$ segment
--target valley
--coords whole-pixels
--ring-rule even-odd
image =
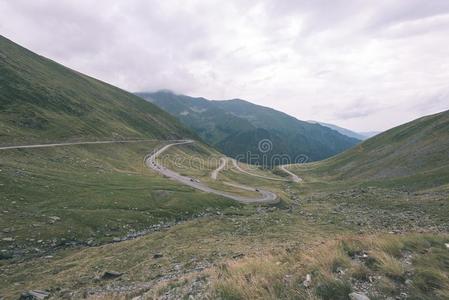
[[[152,94],[150,101],[67,68],[0,36],[0,299],[330,299],[449,299],[449,110],[426,116],[393,128],[361,142],[323,126],[301,121],[282,113],[241,100],[214,101],[162,92]],[[239,155],[249,150],[261,155],[253,164]],[[296,159],[259,164],[279,154],[288,155]],[[163,103],[172,115],[150,102]],[[209,111],[202,115],[200,107]]]

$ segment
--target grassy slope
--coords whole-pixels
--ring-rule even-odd
[[[185,219],[201,213],[207,208],[214,207],[220,208],[236,204],[222,198],[201,193],[161,177],[143,166],[142,158],[161,143],[156,142],[91,145],[33,149],[5,150],[0,152],[0,240],[1,258],[16,254],[35,252],[39,254],[44,250],[73,241],[78,243],[111,241],[113,237],[120,237],[130,232],[146,229],[160,222],[172,222]],[[146,138],[163,140],[173,138],[194,136],[172,117],[154,105],[132,94],[74,71],[20,47],[4,37],[0,38],[0,145],[57,142],[72,140],[97,140]]]
[[[213,273],[217,281],[211,295],[224,299],[300,299],[349,300],[349,293],[356,291],[365,293],[372,299],[395,299],[445,299],[449,298],[449,285],[448,272],[449,252],[445,244],[448,239],[448,235],[427,235],[409,234],[402,236],[382,235],[350,237],[343,237],[325,242],[308,250],[250,258],[235,262],[230,262]],[[312,277],[307,289],[303,284],[307,273]]]
[[[326,160],[297,167],[296,172],[303,173],[306,178],[319,177],[329,180],[341,180],[378,181],[395,186],[407,186],[426,187],[439,186],[449,183],[449,111],[424,117],[384,132],[341,154]]]
[[[230,168],[219,175],[224,178],[281,192],[284,202],[277,209],[248,206],[240,207],[230,201],[226,207],[210,203],[205,217],[174,226],[161,232],[151,233],[139,239],[96,247],[56,251],[53,259],[40,258],[21,261],[7,260],[0,263],[0,294],[13,298],[25,289],[47,289],[57,298],[67,294],[67,290],[74,293],[71,298],[76,299],[89,292],[102,293],[97,299],[112,299],[114,289],[131,289],[116,296],[116,300],[143,294],[149,299],[160,297],[187,297],[191,294],[200,299],[207,295],[213,299],[220,295],[224,299],[291,298],[320,299],[317,295],[343,295],[339,299],[346,299],[348,290],[358,290],[357,284],[370,285],[371,290],[386,295],[398,296],[403,291],[432,299],[443,299],[447,292],[447,268],[437,262],[446,260],[444,245],[448,236],[434,233],[448,225],[448,213],[434,214],[442,210],[440,206],[426,210],[436,202],[444,203],[447,194],[432,194],[428,191],[417,195],[398,190],[372,189],[360,188],[355,182],[350,185],[336,183],[325,185],[307,182],[300,184],[273,182],[237,173]],[[350,255],[342,253],[340,240],[352,242],[360,239],[360,247],[376,260],[372,267],[367,269],[352,262]],[[166,154],[188,156],[198,152],[201,161],[214,153],[203,146],[185,145],[171,150]],[[412,252],[415,271],[403,273],[401,269],[389,269],[384,262],[403,262],[408,250]],[[206,170],[197,167],[198,159],[192,169],[186,170],[190,175],[206,178],[215,165],[204,164]],[[94,279],[107,270],[118,270],[125,273],[123,277],[110,281]],[[419,234],[408,236],[386,234],[391,230],[402,232],[427,231],[434,234],[428,236]],[[191,195],[188,202],[200,205],[206,198],[197,198],[199,194],[175,194],[182,198]],[[312,273],[313,286],[307,290],[301,285],[306,273]],[[387,255],[396,248],[400,248],[401,255],[391,258]],[[366,283],[365,275],[382,277],[371,283]],[[345,271],[344,277],[335,272],[340,262]],[[413,279],[413,285],[404,286],[405,279]],[[153,253],[163,253],[162,259],[153,258]],[[129,171],[139,172],[140,162]],[[437,286],[425,286],[433,280],[437,280]],[[376,235],[371,238],[360,234],[365,232]],[[268,176],[275,176],[263,170],[256,170]],[[144,206],[151,199],[142,196]],[[421,202],[421,208],[413,207],[415,202]],[[381,200],[382,207],[372,206]],[[131,194],[139,196],[140,192],[133,190]],[[362,278],[351,284],[351,278]],[[186,164],[185,160],[178,168],[183,169]],[[382,245],[392,243],[386,250]],[[155,182],[150,179],[152,189]],[[433,255],[421,255],[425,252]]]
[[[0,248],[5,249],[11,247],[12,252],[31,247],[47,248],[53,245],[64,244],[64,239],[84,243],[89,239],[96,242],[109,241],[114,237],[121,237],[130,232],[146,229],[155,224],[187,219],[213,207],[222,208],[237,204],[223,198],[199,192],[157,175],[143,165],[143,157],[155,148],[161,146],[161,142],[144,142],[142,143],[102,145],[90,145],[2,151],[0,158],[0,204],[2,208],[0,215],[0,238],[14,237],[15,242],[0,241]],[[61,219],[52,223],[52,216],[56,216]]]
[[[0,35],[0,144],[37,143],[52,141],[106,139],[159,138],[163,139],[187,136],[192,135],[172,117],[157,107],[132,94],[67,68],[17,45]]]
[[[132,230],[145,228],[159,222],[207,212],[204,217],[179,224],[161,232],[155,232],[134,240],[100,246],[62,249],[52,253],[53,258],[14,259],[0,260],[0,295],[13,300],[23,291],[30,289],[48,289],[55,299],[66,297],[78,299],[90,293],[105,293],[104,299],[124,299],[149,292],[145,297],[187,298],[191,295],[198,299],[221,296],[225,299],[292,298],[326,299],[326,295],[342,295],[337,299],[348,299],[347,291],[358,289],[358,285],[369,285],[384,295],[399,296],[402,291],[421,299],[446,299],[448,294],[447,235],[437,233],[448,229],[447,197],[449,186],[445,185],[415,193],[386,186],[366,188],[366,183],[350,180],[328,181],[332,175],[328,169],[315,169],[317,164],[306,166],[310,173],[303,184],[273,182],[237,173],[230,168],[223,171],[223,178],[278,191],[284,200],[278,208],[243,207],[227,200],[200,193],[167,180],[142,167],[142,157],[154,147],[155,143],[121,145],[92,145],[46,149],[33,149],[2,152],[0,167],[1,237],[18,237],[14,242],[1,241],[2,256],[27,243],[40,249],[53,243],[52,239],[109,240]],[[204,160],[214,153],[206,148],[185,145],[168,153],[190,156],[194,153]],[[367,252],[373,264],[365,268],[353,257],[351,249]],[[97,280],[105,270],[123,271],[125,275],[115,280]],[[206,170],[194,168],[185,172],[205,179],[215,164],[206,164]],[[301,285],[306,273],[312,273],[312,286],[307,290]],[[412,270],[400,268],[410,254]],[[408,231],[429,231],[430,235],[417,234],[407,235]],[[58,216],[62,219],[51,224],[49,216]],[[372,284],[366,276],[379,276]],[[120,297],[111,291],[115,288],[122,291]],[[261,169],[256,171],[270,176],[274,175]],[[162,252],[163,258],[152,257],[157,252]],[[338,266],[344,269],[344,277],[338,271]],[[385,234],[394,230],[402,235]],[[411,285],[404,284],[406,279],[413,280]],[[44,243],[36,243],[39,237]],[[375,234],[367,237],[363,233]]]

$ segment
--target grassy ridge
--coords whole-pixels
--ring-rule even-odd
[[[437,114],[424,117],[384,132],[341,154],[323,161],[295,167],[295,171],[312,180],[319,177],[328,180],[343,180],[347,179],[364,181],[379,182],[384,185],[396,186],[400,185],[407,186],[415,186],[419,188],[443,185],[449,183],[449,110]]]
[[[53,141],[107,139],[158,138],[164,139],[190,136],[191,134],[185,129],[172,117],[157,107],[130,93],[67,68],[17,45],[0,35],[0,144],[39,143]]]

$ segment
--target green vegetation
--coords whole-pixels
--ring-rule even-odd
[[[229,163],[219,174],[219,181],[211,180],[210,174],[219,164],[220,153],[201,143],[174,146],[158,158],[165,166],[221,190],[244,195],[255,194],[224,182],[263,188],[277,193],[282,201],[274,206],[243,205],[221,197],[201,192],[167,179],[143,165],[144,156],[167,142],[160,140],[131,143],[68,146],[49,148],[6,150],[0,151],[0,298],[15,299],[25,290],[45,289],[53,299],[133,299],[178,298],[213,299],[348,299],[351,292],[362,292],[372,298],[449,299],[449,207],[447,203],[449,193],[448,158],[448,112],[417,120],[384,133],[336,157],[321,162],[291,167],[305,180],[300,183],[270,180],[242,173]],[[190,136],[175,120],[152,105],[125,92],[67,69],[0,38],[0,80],[8,79],[0,93],[0,143],[7,144],[70,140],[150,138],[163,139]],[[226,104],[217,102],[221,109],[232,112],[236,128],[250,127],[259,128],[260,119],[249,121],[254,107],[241,101],[232,101]],[[286,174],[279,169],[269,170],[241,164],[241,168],[261,176],[285,180]],[[284,118],[277,119],[271,110],[260,108],[265,123],[284,130]],[[115,278],[103,278],[105,271],[122,272]],[[243,134],[245,144],[253,140]],[[276,145],[276,137],[269,136]]]
[[[172,117],[157,107],[132,94],[69,69],[50,60],[33,53],[0,36],[0,145],[25,144],[81,140],[130,139],[154,138],[163,139],[193,136],[185,129]]]
[[[207,209],[216,208],[223,209],[232,205],[238,207],[239,205],[226,199],[200,192],[157,175],[143,164],[143,157],[156,147],[160,147],[164,143],[148,142],[123,144],[87,145],[35,149],[3,150],[0,157],[0,204],[2,208],[0,222],[1,238],[13,238],[14,242],[0,241],[0,247],[14,246],[12,251],[19,251],[24,245],[42,248],[60,245],[71,242],[84,243],[90,240],[94,242],[110,241],[115,237],[123,237],[128,233],[147,229],[156,224],[167,223],[188,219],[203,212]]]
[[[374,182],[378,181],[384,185],[389,183],[383,179],[393,180],[390,185],[422,188],[440,186],[449,182],[449,110],[433,115],[424,117],[394,128],[372,138],[341,154],[323,161],[297,167],[296,172],[303,174],[306,178],[315,176],[327,180],[338,180],[347,179]]]
[[[253,158],[251,162],[266,165],[283,163],[278,160],[272,159],[273,156],[286,155],[290,158],[290,162],[294,162],[296,158],[305,155],[311,160],[317,160],[329,157],[345,150],[357,144],[359,140],[343,135],[338,132],[327,127],[298,120],[288,115],[275,110],[250,103],[246,101],[237,99],[224,101],[212,101],[202,98],[194,98],[165,91],[153,93],[137,93],[143,98],[154,103],[177,118],[196,133],[206,142],[215,147],[228,156],[235,157],[241,156],[244,161],[249,162],[246,156],[247,152],[258,155],[258,158]],[[259,140],[267,139],[272,142],[272,151],[265,153],[260,152],[258,148]]]

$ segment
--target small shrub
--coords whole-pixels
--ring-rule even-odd
[[[401,257],[402,253],[402,249],[404,248],[404,245],[402,241],[396,238],[389,238],[380,242],[379,248],[385,252],[390,255],[398,258]]]
[[[382,252],[376,255],[377,260],[378,262],[377,264],[378,270],[382,272],[387,276],[397,281],[403,281],[404,279],[403,275],[405,271],[400,261],[399,261],[395,258],[392,256]]]
[[[237,300],[244,299],[243,295],[240,293],[239,289],[235,288],[230,285],[226,284],[226,285],[218,285],[215,291],[218,299],[229,300]]]
[[[370,271],[365,265],[359,264],[352,269],[351,276],[356,279],[362,281],[369,281]]]
[[[379,268],[379,262],[376,258],[372,256],[368,256],[368,258],[364,259],[365,266],[373,270],[378,270]]]
[[[315,292],[317,296],[324,300],[350,300],[348,295],[352,292],[351,286],[348,282],[339,280],[333,280],[325,282],[318,285]]]
[[[444,274],[438,270],[432,269],[418,269],[415,274],[413,278],[413,282],[415,287],[422,291],[427,293],[431,292],[435,290],[444,288],[445,284],[447,280]]]
[[[383,277],[377,282],[377,286],[382,295],[394,295],[397,290],[396,285],[390,280],[387,278]]]
[[[355,255],[359,255],[363,252],[362,250],[362,246],[360,242],[361,241],[351,240],[344,240],[346,241],[342,241],[342,249],[346,252],[348,256],[353,257],[357,256]]]
[[[337,273],[339,269],[345,269],[349,267],[350,265],[350,261],[348,257],[340,254],[337,254],[333,260],[331,264],[331,269],[332,273]]]

